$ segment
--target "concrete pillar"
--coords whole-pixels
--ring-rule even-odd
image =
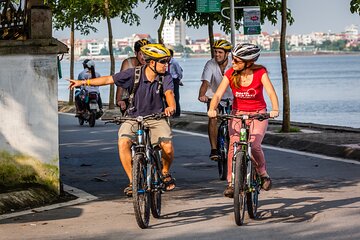
[[[31,39],[23,41],[0,41],[0,157],[0,188],[9,187],[29,183],[42,185],[58,193],[60,189],[59,180],[58,120],[57,65],[57,54],[67,52],[67,47],[57,40],[50,38],[46,39]]]

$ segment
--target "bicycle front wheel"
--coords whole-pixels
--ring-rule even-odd
[[[149,223],[150,215],[150,205],[151,197],[148,188],[146,179],[147,175],[147,169],[145,163],[145,156],[142,154],[136,154],[133,159],[133,203],[136,220],[139,227],[143,229],[148,227]]]
[[[235,155],[235,169],[234,190],[234,210],[235,220],[236,224],[240,226],[243,225],[245,212],[246,196],[245,192],[246,176],[246,161],[245,156],[243,152],[240,152]]]
[[[249,187],[247,193],[247,207],[248,213],[250,218],[255,219],[257,215],[259,196],[261,186],[261,182],[260,178],[256,172],[256,171],[250,159],[249,162],[248,168],[249,180],[248,185]]]
[[[152,183],[153,185],[151,195],[151,211],[154,218],[160,218],[161,212],[161,197],[162,193],[161,184],[161,179],[159,173],[158,173],[155,168],[153,171],[153,179]]]

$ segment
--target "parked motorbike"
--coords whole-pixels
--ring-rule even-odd
[[[99,96],[97,92],[87,92],[85,98],[83,98],[83,101],[84,111],[76,116],[80,125],[84,125],[84,121],[85,122],[89,123],[90,128],[95,126],[96,119],[99,119],[102,115],[103,114],[102,109],[101,111],[99,107],[98,100]]]

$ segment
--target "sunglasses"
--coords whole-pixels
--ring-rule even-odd
[[[233,60],[235,64],[241,63],[245,62],[244,61],[240,59],[236,59],[235,57],[232,57],[232,62]]]
[[[170,58],[164,58],[159,60],[156,62],[163,64],[168,64],[170,62]]]

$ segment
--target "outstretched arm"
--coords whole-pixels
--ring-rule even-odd
[[[70,83],[69,84],[69,88],[71,89],[75,89],[73,88],[78,87],[84,85],[91,86],[89,85],[95,86],[99,86],[113,84],[114,82],[113,77],[111,76],[106,76],[102,77],[90,79],[78,81],[78,80],[69,79]]]

